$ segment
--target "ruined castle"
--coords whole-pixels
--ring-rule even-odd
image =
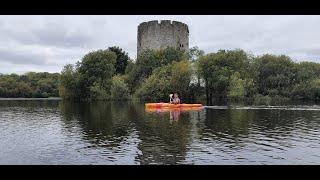
[[[166,48],[167,47],[172,47],[177,48],[183,50],[189,50],[189,30],[187,25],[183,23],[175,21],[165,20],[160,21],[153,21],[145,22],[141,23],[138,27],[137,40],[137,55],[139,56],[140,53],[147,49],[157,50]]]

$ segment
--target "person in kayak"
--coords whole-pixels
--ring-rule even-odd
[[[170,103],[173,104],[180,104],[180,100],[177,93],[173,93],[175,94],[170,94]]]

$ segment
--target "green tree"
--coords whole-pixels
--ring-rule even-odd
[[[114,52],[116,55],[115,71],[116,74],[124,74],[129,61],[130,60],[127,52],[123,51],[120,47],[112,46],[114,47],[109,47],[108,50]]]
[[[44,72],[38,73],[34,72],[30,72],[25,74],[19,75],[16,74],[0,75],[0,97],[11,97],[9,98],[22,97],[28,98],[33,97],[41,97],[58,96],[57,89],[58,88],[59,74],[57,73],[52,73]]]
[[[205,55],[199,58],[198,65],[199,73],[204,80],[205,84],[205,88],[207,100],[207,103],[212,104],[213,97],[223,97],[223,98],[227,97],[230,82],[230,78],[235,72],[239,72],[240,78],[247,77],[247,67],[249,67],[249,62],[247,54],[242,50],[236,49],[238,50],[231,50],[227,51],[223,50],[219,50],[217,53],[213,53]]]
[[[320,100],[320,79],[313,79],[315,80],[311,81],[312,87],[311,85],[312,99],[316,100]]]
[[[315,79],[319,77],[320,77],[320,65],[319,63],[311,62],[301,62],[296,64],[297,72],[297,80],[300,82],[306,81],[308,80]]]
[[[183,97],[187,95],[191,78],[191,74],[192,70],[188,61],[182,61],[178,62],[174,62],[168,65],[159,68],[155,70],[152,74],[142,85],[136,92],[135,95],[139,98],[145,100],[163,101],[167,101],[169,94],[173,92],[177,92]]]
[[[177,62],[173,62],[171,65],[171,75],[169,84],[171,92],[178,92],[182,98],[188,96],[189,92],[189,87],[191,79],[192,73],[191,65],[188,61],[184,60],[184,61]]]
[[[156,51],[154,50],[146,50],[141,53],[138,57],[134,65],[128,73],[128,75],[126,81],[128,84],[131,93],[134,93],[135,91],[138,87],[138,85],[145,81],[152,73],[155,69],[169,64],[175,61],[177,62],[187,58],[187,56],[185,52],[174,48],[169,47],[164,49]]]
[[[79,76],[77,72],[75,72],[74,67],[72,64],[67,64],[63,69],[61,73],[60,80],[59,90],[59,94],[62,98],[67,99],[76,99],[80,95],[78,90],[79,84]]]
[[[279,56],[267,54],[257,58],[255,62],[256,63],[255,68],[256,73],[255,79],[258,89],[258,93],[264,95],[268,95],[273,96],[277,95],[285,97],[289,97],[294,84],[297,82],[297,73],[295,65],[293,61],[287,56],[281,55]]]
[[[199,97],[202,92],[201,81],[201,77],[199,69],[197,65],[197,62],[201,56],[202,57],[205,54],[203,50],[201,50],[196,46],[191,48],[190,47],[188,54],[189,56],[189,60],[191,60],[191,67],[193,72],[192,75],[192,85],[191,85],[193,89],[194,93],[193,97],[194,96],[195,96]]]
[[[195,61],[199,59],[199,58],[205,54],[205,53],[204,51],[199,49],[200,48],[196,46],[189,49],[189,51],[188,56],[189,54],[189,58],[191,61]]]
[[[313,79],[301,82],[295,85],[292,90],[292,98],[296,99],[311,100],[320,100],[320,80],[319,78],[317,79]]]
[[[108,92],[110,92],[111,83],[111,79],[115,71],[114,65],[116,62],[116,54],[108,50],[100,50],[92,52],[87,54],[83,57],[81,62],[78,62],[77,67],[77,71],[79,74],[79,83],[80,99],[95,99],[97,94],[90,90],[103,89]],[[95,86],[93,87],[90,86]]]
[[[90,93],[90,99],[87,100],[110,100],[111,96],[110,95],[110,90],[107,88],[105,88],[98,83],[99,82],[95,82],[89,87]]]
[[[125,100],[129,99],[130,95],[129,94],[129,90],[127,85],[124,80],[124,77],[122,76],[117,75],[112,78],[111,96],[111,98],[114,100]]]
[[[241,79],[240,74],[239,72],[235,72],[232,76],[231,74],[230,80],[228,96],[230,98],[236,99],[240,99],[244,98],[245,94],[245,80]]]

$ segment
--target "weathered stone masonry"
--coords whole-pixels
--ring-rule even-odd
[[[188,26],[185,24],[180,22],[167,20],[163,20],[161,21],[153,21],[145,22],[141,23],[138,27],[137,44],[137,55],[139,55],[143,50],[150,49],[156,50],[163,49],[167,47],[171,47],[178,48],[184,50],[189,50],[189,33]]]

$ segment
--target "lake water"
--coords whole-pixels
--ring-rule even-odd
[[[151,164],[320,164],[320,106],[287,106],[265,107],[235,107],[217,106],[207,107],[202,110],[181,112],[146,112],[143,103],[132,102],[118,103],[105,102],[83,103],[73,103],[56,100],[46,101],[11,101],[1,100],[0,105],[0,164]]]

